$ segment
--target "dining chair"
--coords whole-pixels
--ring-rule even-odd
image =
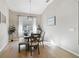
[[[29,37],[23,37],[19,39],[19,45],[18,43],[19,48],[18,46],[19,53],[21,48],[20,46],[23,45],[27,46],[26,47],[26,51],[28,47],[28,44]],[[28,40],[26,40],[27,38]]]
[[[45,34],[44,30],[41,34],[41,38],[40,38],[39,42],[42,43],[42,44],[44,48],[44,40]]]
[[[40,40],[40,34],[31,34],[31,40],[29,42],[29,46],[31,49],[31,57],[32,55],[33,49],[31,48],[37,49],[38,50],[38,54],[40,54],[39,48],[39,44],[38,37]]]

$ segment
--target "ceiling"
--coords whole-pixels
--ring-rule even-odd
[[[53,0],[49,0],[49,1],[50,2],[46,3],[47,0],[31,0],[31,6],[30,4],[30,0],[6,0],[9,8],[14,11],[23,12],[35,14],[41,14],[45,9]],[[31,8],[30,9],[30,7],[31,7]]]

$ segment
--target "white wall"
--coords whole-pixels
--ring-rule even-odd
[[[8,9],[6,3],[6,1],[4,0],[0,0],[0,12],[4,14],[6,17],[6,24],[4,23],[0,23],[0,51],[2,51],[4,47],[8,44]]]
[[[53,41],[59,46],[64,49],[69,51],[75,54],[79,55],[79,51],[78,38],[78,1],[76,0],[54,0],[54,2],[50,5],[48,7],[43,13],[41,16],[42,16],[42,21],[41,19],[42,25],[41,25],[43,29],[44,31],[45,29],[46,34],[46,38],[45,39],[49,41]],[[49,26],[51,27],[47,26],[47,18],[51,16],[56,16],[56,26]]]

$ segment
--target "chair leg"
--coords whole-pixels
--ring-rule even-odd
[[[40,54],[39,48],[39,44],[38,47],[38,54]]]
[[[18,48],[19,50],[20,53],[20,43]]]
[[[44,48],[44,44],[42,40],[43,49]]]
[[[31,57],[32,55],[32,46],[31,48]]]
[[[29,43],[27,47],[28,47],[28,50],[30,50]]]
[[[27,50],[27,43],[26,45],[26,52]]]

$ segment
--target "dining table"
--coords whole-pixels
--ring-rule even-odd
[[[35,34],[33,35],[38,34],[36,35],[41,34],[41,31],[39,30],[36,31],[31,31],[26,35],[24,35],[24,38],[26,42],[27,40],[27,45],[28,49],[27,47],[28,51],[30,49],[29,44],[28,44],[31,39],[31,35]]]

